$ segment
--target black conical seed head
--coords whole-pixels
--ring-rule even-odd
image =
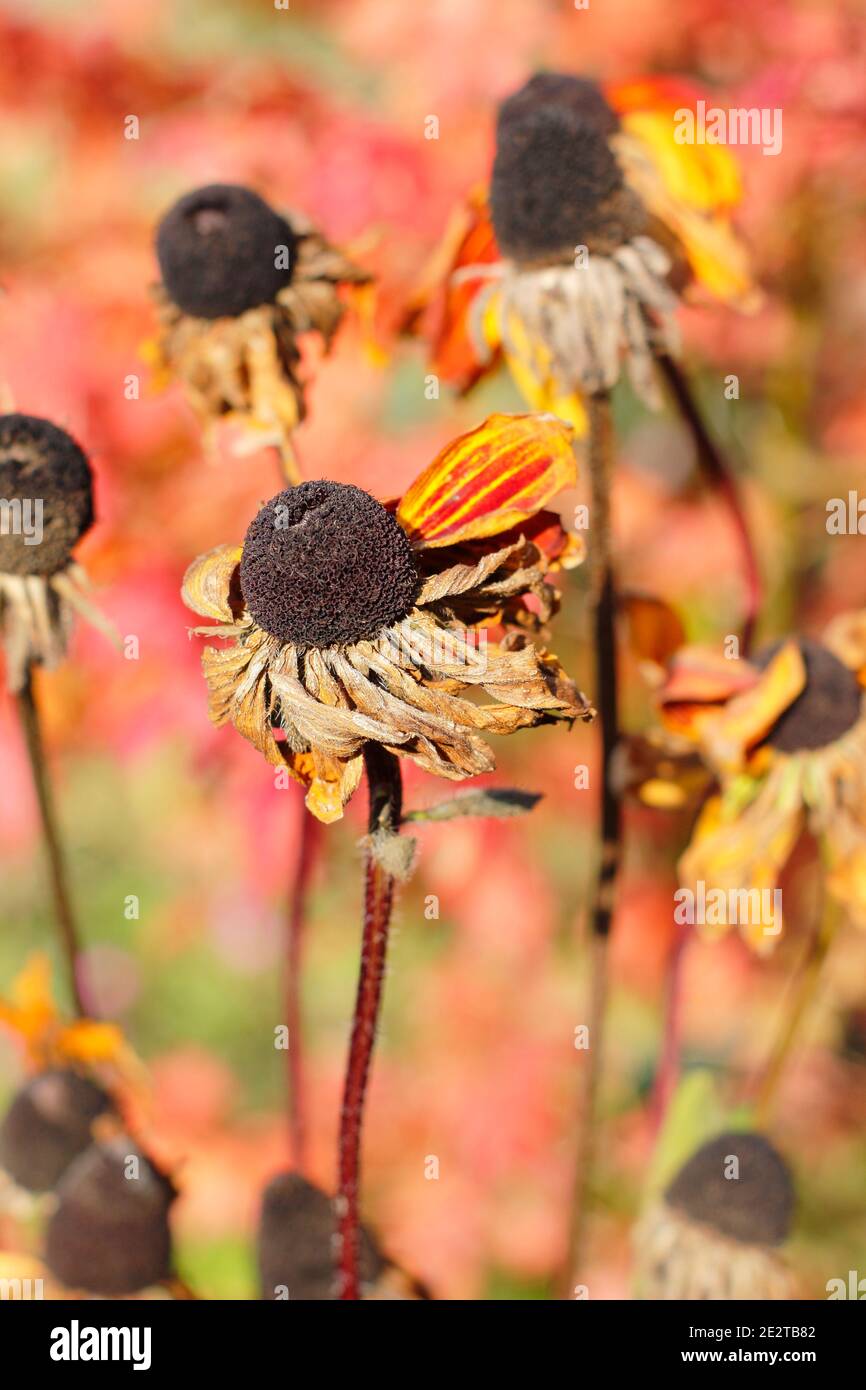
[[[158,1283],[171,1274],[171,1240],[168,1219],[170,1206],[176,1195],[172,1182],[145,1157],[128,1136],[120,1136],[105,1144],[93,1144],[73,1162],[57,1186],[58,1205],[46,1231],[45,1259],[51,1273],[67,1288],[111,1296],[127,1295]]]
[[[50,576],[63,571],[71,561],[73,548],[93,523],[92,473],[85,453],[69,434],[45,419],[14,413],[0,416],[0,572],[21,576]]]
[[[188,316],[210,319],[239,316],[247,310],[274,301],[279,291],[290,282],[295,256],[297,239],[288,222],[251,190],[237,185],[212,185],[192,191],[180,198],[163,218],[157,231],[156,248],[163,284],[172,301]]]

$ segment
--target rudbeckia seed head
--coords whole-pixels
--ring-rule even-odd
[[[501,105],[497,123],[497,142],[491,189],[491,211],[496,238],[504,254],[520,262],[530,263],[553,258],[572,260],[578,246],[589,245],[601,238],[625,239],[628,232],[612,209],[615,197],[623,188],[623,176],[607,140],[619,123],[595,83],[555,73],[539,73]]]
[[[92,473],[84,452],[68,433],[46,420],[17,413],[0,415],[0,499],[4,505],[0,519],[0,572],[16,575],[50,576],[66,568],[75,545],[93,523]]]
[[[91,1143],[91,1127],[98,1117],[113,1108],[111,1099],[99,1085],[69,1069],[52,1069],[39,1073],[17,1092],[0,1126],[0,1164],[18,1185],[31,1192],[45,1192],[51,1190],[71,1163]]]
[[[262,1298],[268,1300],[278,1296],[278,1290],[285,1288],[292,1300],[324,1301],[335,1298],[333,1242],[336,1222],[333,1204],[328,1195],[295,1172],[283,1172],[274,1177],[264,1190],[257,1245]],[[367,1230],[362,1228],[360,1234],[360,1272],[363,1283],[373,1283],[385,1267],[385,1262]]]
[[[236,185],[211,185],[190,192],[179,199],[160,222],[156,239],[156,250],[164,286],[172,301],[187,315],[207,319],[238,316],[250,309],[272,301],[290,280],[295,257],[296,237],[288,222],[251,190]]]
[[[58,1204],[46,1231],[45,1256],[47,1265],[56,1278],[69,1288],[108,1295],[130,1294],[161,1281],[170,1274],[172,1248],[167,1214],[177,1193],[171,1181],[142,1154],[129,1136],[121,1135],[104,1144],[92,1144],[69,1167],[57,1187]]]
[[[419,589],[419,578],[408,537],[393,516],[379,503],[356,486],[314,480],[279,493],[256,515],[246,534],[240,568],[241,588],[246,605],[259,626],[281,640],[302,648],[344,645],[372,637],[409,613]]]
[[[779,718],[768,736],[767,742],[781,752],[790,753],[820,749],[834,743],[850,730],[860,717],[863,692],[855,674],[827,648],[813,639],[801,638],[798,643],[806,668],[806,685],[801,693]],[[754,663],[763,670],[779,649],[778,642],[757,656]]]
[[[568,111],[592,124],[601,134],[612,135],[619,127],[619,118],[606,100],[598,84],[592,80],[571,74],[540,70],[520,88],[502,102],[498,117],[499,132],[509,123],[518,122],[539,109],[552,106]]]
[[[794,1207],[794,1191],[788,1168],[774,1147],[762,1135],[745,1132],[733,1132],[721,1135],[702,1146],[682,1167],[664,1195],[668,1206],[681,1211],[692,1220],[708,1226],[726,1237],[747,1244],[774,1246],[781,1244],[789,1235]]]

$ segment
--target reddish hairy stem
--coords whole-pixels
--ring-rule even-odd
[[[380,1010],[390,921],[394,892],[394,878],[384,870],[372,851],[368,849],[365,864],[365,891],[360,971],[345,1078],[339,1138],[339,1181],[337,1208],[339,1299],[357,1301],[360,1297],[359,1258],[359,1187],[360,1157],[365,1097]],[[398,758],[377,744],[369,743],[364,752],[370,797],[369,828],[371,836],[379,832],[398,832],[402,808],[402,786]]]
[[[660,365],[683,418],[693,437],[700,467],[711,486],[726,506],[740,546],[746,590],[746,607],[742,635],[743,655],[748,655],[763,601],[763,584],[755,548],[733,471],[707,430],[688,381],[680,366],[672,358],[665,356],[660,359]]]
[[[48,862],[55,916],[66,966],[70,991],[76,1013],[80,1017],[87,1016],[80,957],[81,951],[51,787],[43,746],[39,716],[33,686],[33,671],[29,667],[24,686],[17,696],[17,703],[39,809],[44,844]]]
[[[306,1121],[303,1030],[301,998],[302,959],[305,921],[309,887],[319,844],[319,822],[306,808],[302,789],[299,789],[299,820],[297,846],[287,916],[287,965],[285,990],[286,1014],[289,1042],[287,1053],[288,1117],[291,1165],[299,1172],[304,1172],[306,1136]]]

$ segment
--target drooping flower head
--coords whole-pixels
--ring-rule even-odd
[[[800,635],[760,650],[752,661],[730,660],[711,650],[686,646],[671,655],[657,697],[665,727],[677,743],[695,748],[718,789],[704,804],[689,847],[680,862],[680,881],[689,888],[700,881],[722,891],[773,890],[802,833],[810,830],[820,844],[826,887],[856,922],[866,924],[866,713],[862,694],[866,677],[866,616],[858,612],[834,619],[820,640]],[[761,952],[770,951],[779,939],[779,922],[749,921],[739,923],[748,941]],[[725,929],[725,921],[709,925],[710,933]]]
[[[52,1068],[41,1072],[31,1079],[17,1092],[0,1124],[0,1165],[18,1185],[30,1192],[38,1193],[52,1190],[71,1163],[92,1142],[94,1121],[113,1109],[113,1102],[105,1089],[94,1080],[70,1068]]]
[[[333,1199],[296,1172],[284,1172],[276,1175],[264,1189],[257,1238],[258,1263],[262,1300],[283,1299],[309,1301],[327,1301],[336,1298],[333,1247],[335,1217]],[[363,1298],[368,1299],[414,1300],[425,1296],[418,1286],[383,1254],[370,1230],[361,1227],[359,1261]]]
[[[482,733],[507,733],[554,720],[591,717],[591,709],[550,652],[532,642],[557,607],[558,596],[546,577],[552,567],[576,562],[579,547],[544,505],[575,477],[569,427],[553,418],[495,416],[444,450],[398,503],[380,503],[356,487],[314,480],[276,495],[253,519],[242,547],[223,546],[193,562],[183,584],[186,604],[216,625],[194,630],[230,641],[225,649],[207,648],[202,656],[214,723],[230,721],[269,758],[308,788],[307,807],[323,821],[336,820],[361,779],[363,746],[373,740],[440,776],[456,780],[491,770],[495,763]],[[473,688],[491,698],[485,704],[464,697]]]
[[[679,294],[691,280],[727,302],[749,309],[757,302],[743,251],[730,229],[730,213],[740,194],[736,167],[726,148],[676,143],[674,111],[694,106],[697,94],[690,86],[670,79],[602,85],[568,74],[541,71],[503,102],[497,118],[496,145],[489,195],[474,189],[463,212],[456,214],[408,309],[403,327],[413,331],[429,307],[434,371],[465,391],[503,355],[519,388],[534,410],[552,410],[584,429],[583,396],[613,387],[624,360],[637,392],[654,406],[658,396],[653,360],[657,354],[676,354],[679,342],[674,316]]]
[[[46,1230],[45,1261],[52,1274],[67,1288],[111,1297],[126,1296],[170,1278],[173,1255],[168,1213],[178,1193],[171,1180],[138,1147],[129,1135],[119,1134],[104,1142],[93,1143],[72,1162],[57,1186],[58,1203]]]
[[[94,522],[92,473],[85,452],[69,434],[47,420],[18,413],[0,415],[0,633],[7,660],[7,683],[13,692],[21,689],[33,664],[54,668],[64,656],[75,610],[114,639],[114,632],[86,598],[87,578],[73,558],[74,548]]]
[[[160,222],[155,241],[162,282],[157,292],[162,326],[160,341],[150,354],[164,377],[180,379],[211,443],[215,425],[226,417],[237,423],[251,448],[273,443],[289,456],[291,432],[305,413],[304,390],[299,374],[299,335],[316,331],[329,347],[344,312],[339,286],[364,284],[370,278],[341,254],[298,214],[282,215],[251,190],[241,186],[218,184],[195,189],[177,200]]]
[[[648,1210],[634,1233],[639,1287],[644,1297],[665,1300],[786,1300],[796,1296],[794,1279],[779,1250],[791,1232],[795,1201],[794,1188],[786,1162],[765,1136],[750,1132],[729,1132],[716,1137],[697,1150],[684,1164],[666,1190],[663,1199]]]

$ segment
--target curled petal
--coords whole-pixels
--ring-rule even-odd
[[[734,770],[743,765],[750,750],[767,736],[779,718],[801,693],[806,683],[806,670],[799,644],[792,640],[785,643],[775,655],[752,688],[731,700],[723,711],[703,725],[701,732],[702,742],[713,764],[720,769]]]
[[[437,547],[500,533],[535,515],[559,491],[576,483],[576,464],[571,445],[572,428],[559,418],[549,415],[497,415],[490,416],[481,427],[464,435],[449,445],[412,485],[398,507],[397,517],[417,547]]]
[[[189,566],[184,577],[181,593],[185,604],[199,615],[232,624],[239,611],[240,593],[237,587],[236,574],[242,551],[241,546],[224,544],[200,556]]]
[[[431,367],[439,377],[465,391],[492,365],[494,353],[478,353],[472,339],[470,320],[472,304],[485,285],[484,268],[499,261],[500,255],[490,219],[485,188],[478,187],[471,192],[464,205],[455,209],[441,241],[426,266],[402,317],[399,327],[404,333],[415,333],[420,319],[428,320],[432,348]]]

